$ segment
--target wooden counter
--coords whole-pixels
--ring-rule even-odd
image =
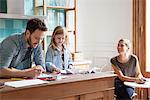
[[[117,76],[111,72],[101,72],[103,73],[89,74],[85,74],[67,75],[69,76],[65,79],[53,81],[51,81],[47,84],[37,85],[20,88],[14,88],[6,86],[0,89],[0,100],[52,100],[56,99],[67,100],[96,100],[94,99],[103,100],[113,100],[114,98],[114,78]],[[6,81],[5,79],[1,79],[0,82],[2,82]]]

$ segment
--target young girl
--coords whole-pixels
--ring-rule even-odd
[[[129,40],[125,39],[120,39],[118,43],[117,49],[119,54],[119,55],[112,58],[111,60],[112,66],[115,72],[118,76],[115,80],[115,93],[117,97],[115,98],[118,100],[131,100],[134,92],[134,88],[126,86],[125,86],[123,82],[125,81],[129,81],[134,82],[134,81],[138,83],[142,83],[144,82],[143,77],[140,70],[139,63],[137,56],[133,55],[131,52],[131,44]]]
[[[60,26],[57,26],[54,30],[52,36],[51,42],[48,48],[46,55],[46,67],[48,72],[54,72],[52,71],[60,72],[60,70],[64,70],[68,68],[73,64],[71,64],[72,62],[72,58],[70,53],[66,46],[66,41],[65,43],[66,37],[66,33],[64,28]]]

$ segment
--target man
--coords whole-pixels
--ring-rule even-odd
[[[20,35],[15,35],[7,37],[7,38],[0,43],[0,77],[27,77],[34,78],[41,74],[44,70],[45,72],[45,65],[43,55],[42,47],[40,43],[42,40],[44,36],[44,32],[47,31],[47,28],[43,21],[37,18],[32,18],[34,19],[30,19],[27,23],[27,25],[26,29],[24,33]],[[32,62],[36,63],[34,67],[32,67]]]

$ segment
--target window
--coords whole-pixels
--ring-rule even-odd
[[[7,13],[7,1],[5,0],[0,0],[0,13]]]
[[[52,38],[50,38],[55,27],[59,25],[61,26],[65,26],[66,28],[69,40],[68,41],[68,45],[71,52],[76,52],[76,0],[34,0],[35,6],[34,11],[35,9],[35,15],[42,15],[47,16],[47,20],[44,21],[47,23],[48,29],[46,40],[44,37],[45,41],[44,39],[44,50],[47,50],[47,45],[48,47],[49,43],[48,44],[46,43],[51,41],[49,40]]]

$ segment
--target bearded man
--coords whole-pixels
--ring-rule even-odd
[[[47,28],[44,22],[41,20],[37,18],[33,18],[33,19],[28,20],[25,32],[21,34],[18,34],[12,35],[3,40],[0,44],[0,77],[27,77],[34,78],[41,74],[44,70],[45,72],[45,64],[44,60],[43,51],[41,44],[41,40],[42,41],[44,36],[44,32],[47,31]],[[33,68],[32,65],[34,62],[35,66]]]

